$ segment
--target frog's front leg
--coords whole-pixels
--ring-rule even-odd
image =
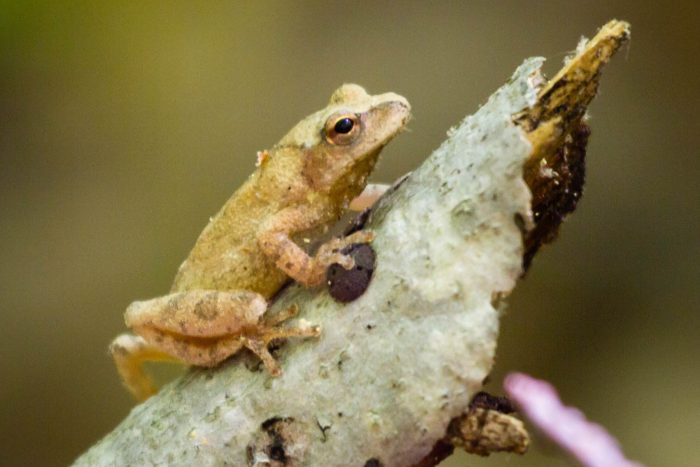
[[[207,367],[214,366],[244,347],[254,352],[263,362],[272,375],[280,375],[279,366],[267,349],[268,344],[275,339],[299,336],[319,336],[319,327],[280,328],[277,324],[296,315],[296,306],[270,317],[265,317],[267,303],[263,297],[251,291],[228,291],[194,290],[132,303],[125,313],[126,324],[139,336],[119,336],[110,347],[120,374],[128,388],[137,398],[144,399],[153,394],[156,390],[141,366],[147,360],[179,360],[187,364]]]
[[[276,266],[286,274],[296,281],[307,287],[319,286],[323,281],[328,267],[335,262],[347,269],[351,269],[355,264],[351,257],[340,252],[344,247],[354,243],[367,243],[373,241],[374,233],[370,231],[359,231],[345,237],[332,239],[321,246],[315,256],[311,256],[295,243],[289,235],[317,226],[319,218],[323,215],[323,206],[296,206],[281,210],[265,224],[258,233],[258,243],[262,251],[275,262]]]

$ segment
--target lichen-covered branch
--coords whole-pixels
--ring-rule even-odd
[[[293,286],[286,289],[271,307],[272,314],[294,303],[301,308],[300,318],[322,326],[320,339],[287,343],[277,350],[284,374],[274,379],[246,355],[237,355],[216,369],[194,369],[134,410],[117,428],[76,461],[76,465],[142,465],[150,463],[176,465],[412,465],[420,463],[446,435],[449,424],[467,412],[471,400],[492,368],[498,332],[499,302],[510,293],[523,271],[524,244],[539,223],[532,215],[530,186],[539,197],[535,182],[549,175],[524,176],[535,155],[559,154],[563,161],[586,145],[574,135],[581,130],[585,106],[595,93],[598,71],[583,77],[581,83],[592,83],[567,101],[574,87],[546,85],[540,74],[541,58],[525,60],[508,83],[494,93],[482,108],[449,132],[448,139],[398,187],[378,202],[364,227],[375,231],[376,269],[366,293],[348,304],[335,301],[325,289],[307,290]],[[573,113],[547,107],[558,99],[566,106],[577,106]],[[542,183],[542,199],[547,199],[550,184]],[[597,71],[606,59],[590,60]]]

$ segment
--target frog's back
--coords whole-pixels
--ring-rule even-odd
[[[260,249],[257,240],[258,227],[279,208],[266,199],[261,198],[253,176],[235,192],[218,213],[213,217],[200,235],[188,257],[181,265],[175,278],[171,291],[174,292],[198,289],[217,290],[250,290],[269,298],[280,288],[287,278]]]

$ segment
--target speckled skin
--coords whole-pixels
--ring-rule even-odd
[[[318,327],[278,328],[279,323],[295,314],[295,309],[271,321],[264,319],[267,302],[290,277],[306,286],[315,286],[322,283],[327,267],[334,262],[351,268],[352,259],[337,252],[347,244],[372,241],[372,232],[358,232],[343,239],[334,239],[323,245],[314,257],[309,256],[293,239],[306,233],[308,237],[337,220],[353,198],[361,193],[382,149],[406,124],[410,115],[410,106],[404,98],[392,93],[370,96],[360,86],[347,84],[334,92],[327,107],[305,118],[269,151],[260,151],[258,167],[211,220],[199,237],[188,257],[179,268],[169,295],[131,304],[125,315],[126,324],[139,336],[121,335],[112,343],[111,350],[127,388],[142,400],[156,391],[140,366],[146,360],[180,360],[191,365],[214,366],[244,346],[258,354],[272,374],[280,374],[279,367],[267,350],[267,344],[275,338],[319,335]],[[334,125],[339,119],[348,117],[355,122],[349,134],[336,134]]]

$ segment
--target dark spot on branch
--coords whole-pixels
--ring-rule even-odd
[[[270,459],[281,462],[286,462],[286,456],[283,445],[281,440],[276,440],[270,447]]]
[[[326,426],[322,425],[318,418],[316,420],[317,425],[320,430],[322,434],[322,442],[324,442],[327,440],[327,436],[326,432],[331,429],[331,425]]]
[[[532,193],[532,208],[535,227],[524,236],[525,248],[523,263],[524,271],[528,268],[534,256],[541,246],[554,240],[562,223],[567,215],[574,211],[583,191],[585,176],[585,162],[586,148],[590,132],[589,126],[585,122],[579,121],[556,153],[540,155],[525,168],[525,179]]]
[[[329,294],[336,300],[343,303],[351,302],[361,296],[365,291],[370,283],[374,269],[376,256],[371,246],[367,244],[353,244],[341,250],[342,253],[350,256],[354,260],[355,265],[352,269],[348,270],[338,264],[332,264],[328,269],[326,274],[329,290]]]
[[[371,208],[366,208],[355,217],[351,221],[344,231],[342,235],[347,236],[358,231],[362,230],[369,218],[371,213]]]
[[[293,436],[293,427],[294,419],[290,417],[273,417],[268,419],[261,424],[262,433],[258,434],[255,440],[248,444],[246,451],[249,465],[252,465],[256,457],[256,453],[263,452],[273,461],[286,465],[289,460],[285,447]]]
[[[521,235],[526,235],[527,231],[526,229],[526,225],[525,221],[523,217],[520,213],[516,213],[514,216],[514,221],[521,233]]]
[[[364,467],[382,467],[383,465],[379,459],[375,458],[371,458],[365,462]]]
[[[516,410],[513,404],[507,397],[501,396],[494,396],[483,391],[480,391],[473,397],[469,405],[470,411],[479,408],[495,410],[501,413],[508,414],[515,412]]]

